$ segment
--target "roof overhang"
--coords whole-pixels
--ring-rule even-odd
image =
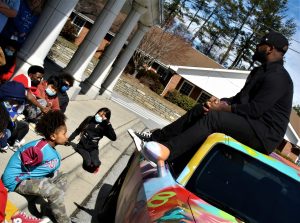
[[[284,137],[287,141],[291,142],[291,143],[300,147],[300,139],[296,132],[290,123],[289,122],[286,133]]]
[[[170,68],[185,79],[202,89],[215,96],[219,98],[225,97],[229,97],[233,96],[240,91],[240,90],[244,85],[246,79],[250,72],[248,71],[235,70],[223,69],[205,68],[195,67],[175,66],[171,65]]]

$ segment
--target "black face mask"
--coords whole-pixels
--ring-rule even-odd
[[[38,80],[31,80],[31,85],[35,87],[37,87],[40,83],[40,81]]]
[[[267,60],[267,55],[266,51],[259,51],[257,49],[252,57],[253,62],[257,61],[261,63],[265,63]]]

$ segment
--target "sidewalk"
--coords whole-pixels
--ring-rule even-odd
[[[62,164],[60,171],[68,174],[68,180],[69,184],[65,196],[65,202],[68,215],[71,215],[76,209],[75,201],[78,204],[82,203],[87,196],[88,196],[101,180],[109,171],[113,165],[128,148],[131,148],[132,152],[134,148],[131,138],[127,133],[127,129],[132,128],[137,130],[141,130],[145,129],[145,126],[136,115],[111,100],[103,99],[100,96],[98,100],[84,100],[84,97],[79,96],[76,101],[71,101],[66,111],[68,132],[69,136],[87,115],[94,115],[97,110],[102,107],[106,107],[110,108],[112,112],[111,123],[117,134],[117,139],[114,143],[104,137],[100,142],[100,158],[102,162],[100,170],[97,174],[93,174],[83,171],[81,166],[82,162],[82,159],[80,155],[76,153],[72,147],[58,146],[56,148],[61,155],[62,159]],[[26,199],[22,196],[14,192],[9,194],[9,199],[18,206],[20,210],[26,210],[28,204]],[[3,173],[5,167],[13,152],[9,150],[5,153],[1,153],[0,173]],[[33,131],[31,129],[25,138],[27,142],[36,139],[40,137]],[[73,140],[76,144],[77,139]]]

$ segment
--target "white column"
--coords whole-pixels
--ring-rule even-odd
[[[91,74],[82,84],[82,92],[88,95],[92,99],[96,98],[99,93],[99,89],[103,81],[106,77],[114,61],[118,55],[129,36],[131,32],[137,23],[140,18],[142,14],[146,12],[146,8],[134,2],[133,6],[130,12],[119,31],[113,39],[111,43],[107,49],[101,57],[97,65]]]
[[[77,82],[77,86],[81,82],[83,74],[92,58],[111,26],[116,17],[119,13],[126,0],[108,0],[104,8],[102,9],[101,13],[97,18],[91,29],[88,33],[84,40],[80,45],[65,69],[66,72],[72,74]]]
[[[23,63],[16,73],[26,73],[28,69],[31,65],[38,65],[43,66],[44,60],[58,36],[62,29],[69,16],[79,0],[49,0],[46,4],[44,9],[37,23],[34,28],[31,32],[23,46],[20,50],[19,54],[19,58],[24,61],[20,62]]]
[[[101,87],[101,94],[103,93],[106,97],[110,97],[112,91],[118,79],[124,70],[128,63],[130,59],[139,45],[145,34],[149,29],[150,27],[144,25],[140,23],[139,22],[138,29],[124,51],[121,55],[119,59],[115,62],[113,67],[111,71],[103,83]]]

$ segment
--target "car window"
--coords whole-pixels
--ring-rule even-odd
[[[247,222],[299,222],[298,213],[300,206],[300,183],[273,168],[250,156],[221,143],[219,143],[209,152],[200,164],[189,181],[186,186],[187,189],[201,198],[223,210]]]

